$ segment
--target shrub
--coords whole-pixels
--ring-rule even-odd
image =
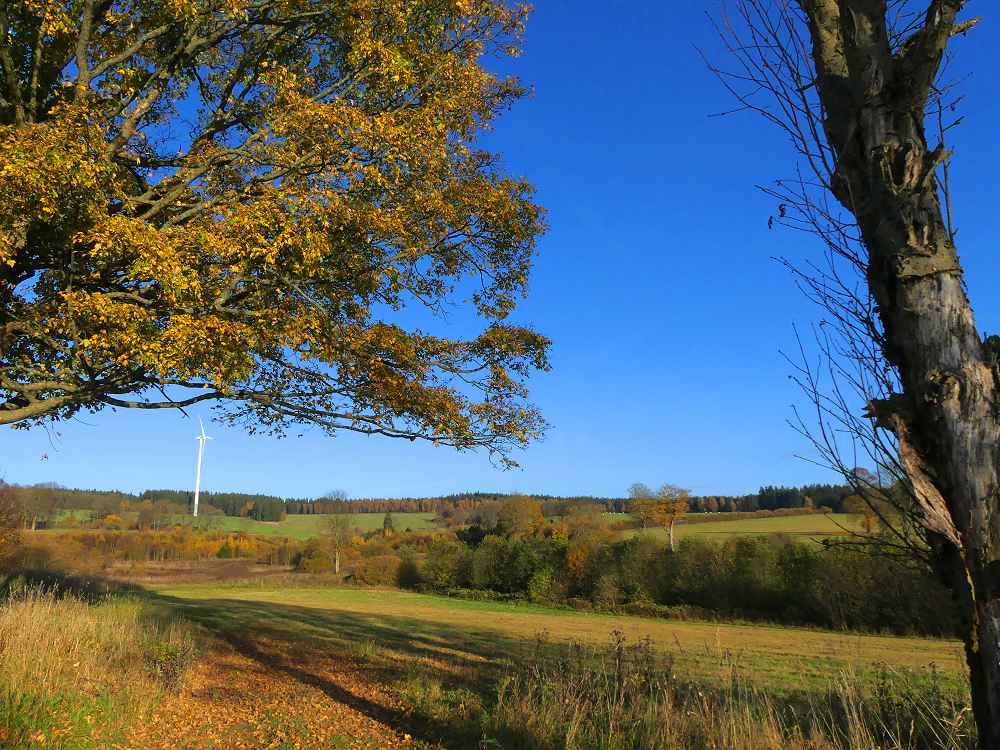
[[[327,572],[333,569],[333,562],[329,553],[316,541],[312,540],[301,554],[296,558],[295,568],[297,572],[308,573],[320,573]]]
[[[487,589],[452,588],[441,592],[448,596],[476,601],[499,601],[508,602],[522,600],[517,595],[505,594],[495,591]]]
[[[174,689],[180,685],[183,675],[194,659],[196,653],[191,640],[163,640],[154,642],[150,649],[147,658],[150,672],[163,684]]]
[[[402,557],[397,576],[397,585],[402,587],[411,589],[416,588],[422,583],[422,575],[416,559],[413,554],[407,554]]]
[[[455,540],[439,539],[434,541],[429,545],[422,572],[424,582],[432,587],[443,589],[468,586],[472,577],[472,554],[467,546]]]
[[[373,585],[392,586],[399,585],[400,579],[400,574],[403,562],[399,556],[393,555],[378,555],[360,559],[355,565],[353,573],[355,582],[367,585]]]
[[[111,514],[104,518],[102,524],[106,528],[112,530],[121,530],[126,527],[126,523],[123,518],[115,514]]]
[[[15,559],[5,565],[8,569],[21,568],[69,569],[77,570],[88,565],[95,569],[108,562],[129,561],[203,560],[218,556],[223,546],[230,549],[222,554],[237,558],[250,558],[285,564],[293,562],[304,547],[302,542],[281,537],[269,537],[177,526],[166,529],[138,531],[86,530],[56,535],[29,535],[15,552]]]
[[[533,573],[527,584],[527,594],[530,601],[535,602],[544,602],[549,601],[553,598],[554,578],[553,571],[548,568],[544,568]]]
[[[486,536],[475,549],[472,557],[471,572],[471,582],[474,588],[501,590],[503,585],[500,574],[503,563],[503,540],[495,536]]]
[[[20,528],[22,508],[18,498],[9,486],[0,481],[0,560],[10,557],[14,552],[20,540]]]
[[[604,575],[599,578],[593,592],[593,601],[596,606],[606,609],[612,609],[618,606],[622,601],[622,594],[614,575]]]

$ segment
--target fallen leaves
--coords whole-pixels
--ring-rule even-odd
[[[390,690],[349,660],[334,656],[308,644],[292,643],[249,635],[224,641],[215,639],[202,660],[192,668],[179,695],[167,697],[148,719],[135,725],[120,750],[180,750],[210,748],[217,750],[269,749],[324,750],[335,748],[346,750],[409,748],[423,745],[389,723],[405,715]]]

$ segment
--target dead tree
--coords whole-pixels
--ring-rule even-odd
[[[838,390],[816,400],[821,417],[842,420],[877,443],[906,480],[913,501],[908,510],[921,527],[928,559],[952,589],[961,609],[974,712],[982,748],[1000,748],[1000,445],[998,341],[978,332],[963,282],[947,196],[946,97],[949,89],[940,83],[942,64],[951,39],[972,29],[978,19],[961,19],[962,0],[735,0],[735,15],[723,18],[718,27],[737,66],[716,72],[744,108],[760,113],[785,131],[801,156],[798,174],[766,190],[779,200],[775,221],[815,233],[825,241],[829,264],[798,272],[805,289],[828,312],[818,334],[829,355],[844,354],[849,364],[832,366],[857,394],[870,396],[865,416],[845,416],[851,400]],[[820,439],[836,453],[836,438]]]

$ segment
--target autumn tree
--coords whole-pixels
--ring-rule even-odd
[[[145,500],[139,503],[136,524],[136,528],[141,531],[155,527],[158,519],[155,506],[153,502],[149,500]]]
[[[841,460],[834,432],[861,438],[879,467],[893,467],[906,490],[900,517],[913,519],[921,530],[921,545],[896,527],[895,545],[925,559],[951,587],[959,604],[980,747],[1000,748],[1000,424],[995,406],[1000,398],[1000,338],[984,335],[976,326],[959,262],[950,198],[948,136],[956,103],[953,84],[942,78],[942,62],[953,40],[973,30],[978,18],[961,18],[965,0],[736,0],[737,14],[719,26],[738,67],[719,74],[744,108],[760,113],[783,130],[801,157],[795,176],[767,189],[778,203],[773,221],[817,234],[826,247],[826,259],[797,274],[802,288],[824,308],[824,325],[818,337],[835,383],[824,388],[806,367],[800,377],[814,398],[819,433],[815,444],[848,476],[852,464]],[[857,400],[869,402],[866,415],[858,415]]]
[[[33,531],[38,527],[39,522],[44,523],[50,522],[56,515],[59,509],[59,496],[54,489],[44,486],[24,487],[19,493],[25,527]]]
[[[517,80],[496,74],[482,60],[516,53],[526,9],[491,0],[76,0],[53,3],[24,0],[0,4],[0,403],[0,424],[27,426],[108,407],[154,409],[214,403],[222,420],[277,435],[299,425],[431,441],[461,449],[482,447],[501,459],[543,432],[543,419],[526,401],[526,376],[548,366],[544,336],[506,320],[524,291],[542,221],[530,184],[503,174],[498,157],[477,147],[478,134],[525,92]],[[450,338],[400,323],[403,308],[419,308],[434,316],[465,299],[483,323],[470,338]]]
[[[513,495],[503,502],[499,509],[497,519],[497,528],[502,534],[512,537],[524,537],[533,535],[543,527],[545,523],[541,503],[536,499],[521,495]]]
[[[653,516],[659,525],[663,526],[667,532],[670,551],[675,551],[674,536],[674,528],[677,521],[687,512],[690,501],[690,491],[666,482],[657,489],[654,497]]]
[[[0,481],[0,560],[10,555],[17,546],[20,539],[20,532],[22,516],[22,510],[18,497],[7,484]]]
[[[351,522],[351,516],[345,513],[335,513],[328,516],[327,521],[327,536],[333,562],[335,575],[340,573],[341,553],[351,545],[353,537],[353,526]],[[388,513],[385,519],[389,519]]]
[[[654,521],[656,501],[654,491],[643,483],[634,483],[629,488],[628,492],[629,498],[626,508],[631,515],[640,522],[642,529],[646,529],[648,525]]]
[[[567,537],[571,540],[606,536],[609,524],[604,514],[604,507],[594,502],[583,501],[579,502],[567,503],[563,520],[566,528]]]
[[[391,536],[394,531],[394,521],[391,512],[387,512],[384,517],[383,521],[382,530],[383,536]]]

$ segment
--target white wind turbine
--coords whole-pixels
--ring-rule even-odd
[[[195,490],[193,505],[193,516],[197,517],[198,511],[202,465],[204,449],[206,441],[213,439],[205,434],[203,423],[199,416],[200,435],[196,436],[198,443],[198,453]]]

